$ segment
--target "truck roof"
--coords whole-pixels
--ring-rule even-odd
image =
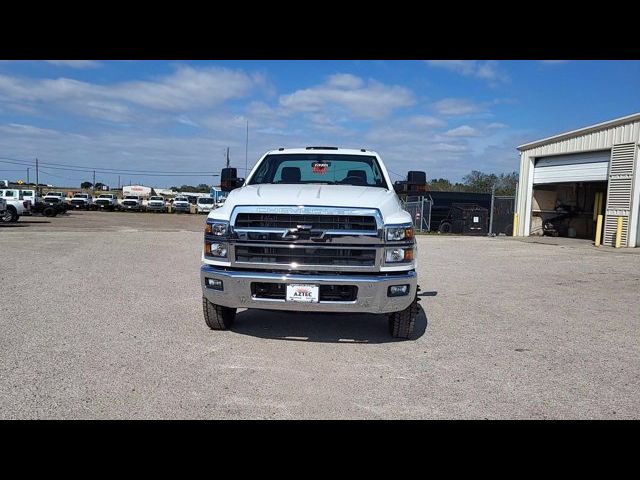
[[[281,148],[274,150],[268,151],[267,154],[308,154],[317,153],[334,154],[355,155],[370,156],[372,155],[379,156],[375,151],[363,149],[354,149],[334,147],[305,147],[301,148]]]

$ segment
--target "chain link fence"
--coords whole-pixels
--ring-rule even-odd
[[[494,196],[492,200],[492,208],[490,214],[490,220],[489,233],[492,234],[499,235],[503,234],[511,237],[513,233],[513,219],[515,211],[515,196]]]
[[[410,201],[404,201],[403,204],[405,210],[410,213],[413,221],[414,230],[421,233],[430,231],[431,225],[431,208],[433,204],[431,197],[410,197]]]
[[[490,235],[504,235],[511,236],[513,228],[513,218],[515,211],[515,196],[493,196],[489,213],[489,220],[488,231]],[[402,201],[403,207],[411,216],[413,220],[414,229],[418,232],[423,233],[431,231],[437,231],[439,226],[440,221],[432,222],[432,208],[435,200],[430,196],[423,197],[410,197]]]

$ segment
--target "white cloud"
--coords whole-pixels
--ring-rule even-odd
[[[0,75],[0,101],[4,98],[10,101],[33,105],[41,108],[54,107],[79,115],[117,122],[129,121],[142,116],[142,112],[136,110],[135,106],[170,113],[178,113],[190,110],[205,109],[217,106],[226,101],[247,96],[254,88],[267,84],[264,76],[257,74],[251,75],[239,70],[216,67],[198,69],[190,66],[178,66],[174,73],[152,80],[129,81],[108,85],[103,85],[80,81],[71,78],[43,79],[38,80]]]
[[[181,115],[176,118],[177,122],[185,125],[195,127],[199,127],[199,124],[198,124],[192,120],[186,115]]]
[[[483,106],[477,103],[467,99],[457,98],[446,98],[433,103],[433,108],[440,114],[448,116],[457,116],[473,114],[486,110]]]
[[[96,68],[102,66],[101,62],[90,60],[47,60],[46,62],[53,65],[58,66],[75,68],[79,69],[90,68]]]
[[[446,126],[446,122],[438,118],[432,116],[424,115],[415,115],[407,118],[407,123],[413,126],[424,128],[434,128]]]
[[[426,63],[433,67],[446,69],[462,75],[474,77],[488,81],[492,85],[509,81],[509,77],[499,66],[497,61],[489,60],[490,61],[467,60],[428,60]]]
[[[413,105],[415,101],[413,93],[406,87],[394,85],[386,85],[371,79],[367,84],[358,77],[351,75],[339,74],[330,76],[324,84],[296,91],[280,97],[279,104],[289,113],[303,112],[308,113],[325,113],[329,110],[348,113],[360,119],[383,119],[396,109]]]
[[[452,129],[446,132],[445,135],[452,137],[472,137],[481,136],[480,132],[476,129],[470,126],[466,125],[462,125],[462,126]]]

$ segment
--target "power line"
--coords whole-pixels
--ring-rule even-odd
[[[169,176],[173,175],[178,176],[197,176],[201,175],[212,176],[218,175],[211,171],[174,171],[152,170],[115,169],[104,167],[84,167],[67,164],[40,161],[39,164],[55,170],[78,171],[91,173],[95,170],[96,173],[116,174],[121,173],[133,175],[144,175]],[[10,164],[30,166],[36,166],[33,161],[15,159],[8,157],[0,157],[0,162]]]

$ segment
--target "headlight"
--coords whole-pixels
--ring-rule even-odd
[[[392,263],[411,262],[413,259],[413,248],[389,248],[385,250],[385,263]]]
[[[385,237],[387,241],[394,241],[409,240],[413,239],[414,235],[413,226],[409,225],[402,226],[394,226],[386,228],[386,233]]]
[[[217,237],[227,237],[229,232],[229,222],[221,222],[215,221],[211,223],[207,223],[205,229],[205,233],[213,235]]]
[[[227,243],[205,243],[205,255],[214,257],[227,258]]]

